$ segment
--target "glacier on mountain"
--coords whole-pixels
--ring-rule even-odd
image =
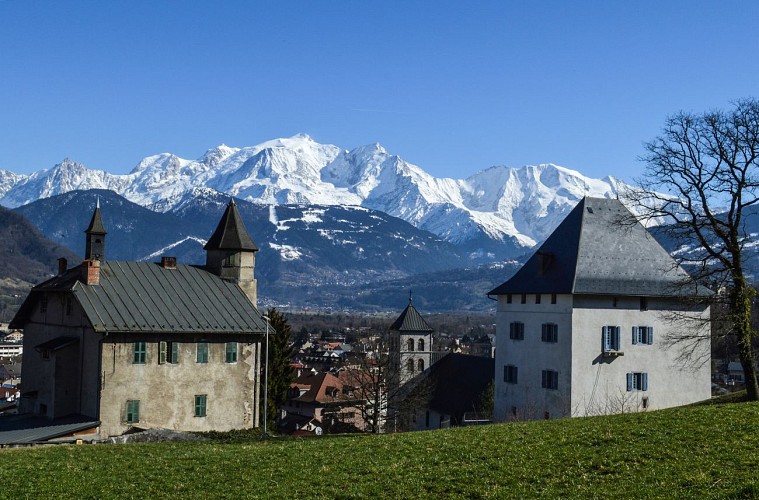
[[[552,164],[529,165],[521,167],[493,166],[464,179],[437,178],[376,144],[345,150],[333,145],[320,144],[304,133],[292,137],[272,140],[250,147],[237,148],[223,145],[207,150],[198,160],[186,160],[167,152],[143,158],[128,174],[119,175],[91,169],[67,159],[52,168],[26,176],[0,170],[0,205],[15,207],[43,198],[74,190],[98,188],[111,190],[136,203],[158,211],[177,209],[199,193],[216,193],[268,205],[299,204],[358,206],[386,212],[455,244],[462,244],[484,238],[494,241],[509,241],[518,246],[531,247],[545,239],[582,196],[615,197],[625,186],[615,178],[591,179],[576,171]]]

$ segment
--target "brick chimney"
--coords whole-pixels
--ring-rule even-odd
[[[93,259],[89,259],[82,262],[82,272],[81,281],[88,285],[99,285],[100,279],[100,261]]]

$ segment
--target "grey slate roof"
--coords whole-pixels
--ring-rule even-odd
[[[207,250],[240,250],[257,251],[258,248],[245,227],[234,200],[230,201],[216,229],[204,247]]]
[[[73,415],[51,421],[44,417],[38,417],[27,414],[0,416],[0,444],[25,444],[42,442],[90,429],[95,429],[100,423],[99,421],[77,415]]]
[[[657,297],[692,295],[708,296],[712,293],[704,287],[696,286],[686,273],[640,223],[622,224],[623,219],[629,221],[630,213],[619,200],[586,197],[582,199],[558,227],[512,278],[488,293],[492,295],[515,293],[557,293],[646,296]]]
[[[402,332],[433,332],[434,330],[427,323],[413,306],[411,299],[409,299],[409,303],[402,313],[390,327],[390,330]]]
[[[88,227],[85,231],[86,233],[106,235],[107,234],[103,223],[100,211],[99,206],[95,208],[92,218]]]
[[[34,287],[14,319],[12,324],[22,326],[35,303],[38,292],[51,291],[72,291],[95,331],[104,333],[129,332],[199,333],[265,333],[266,325],[259,312],[251,303],[238,285],[226,281],[200,268],[186,265],[177,265],[175,269],[166,269],[155,263],[113,261],[102,264],[99,285],[87,285],[78,280],[82,268],[77,267]]]

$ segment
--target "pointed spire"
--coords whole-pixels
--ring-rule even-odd
[[[204,247],[205,250],[238,250],[257,251],[258,248],[245,227],[233,198],[231,198],[223,215],[216,229]]]
[[[410,292],[409,294],[409,303],[405,309],[390,327],[390,330],[402,332],[415,332],[424,333],[434,331],[412,304],[412,297]]]
[[[99,197],[98,198],[95,209],[94,211],[89,225],[85,232],[89,234],[98,234],[103,235],[107,234],[102,219],[100,210]]]
[[[107,233],[102,220],[100,209],[99,196],[98,197],[95,209],[88,227],[85,231],[86,235],[85,256],[87,260],[91,259],[105,261],[105,236]]]

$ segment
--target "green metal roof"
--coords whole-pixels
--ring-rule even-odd
[[[101,264],[100,283],[96,285],[86,285],[79,280],[81,268],[76,267],[63,274],[34,287],[12,322],[22,328],[40,293],[52,291],[71,291],[81,306],[94,331],[104,333],[130,332],[199,333],[238,333],[259,334],[265,332],[266,326],[261,314],[238,285],[224,280],[200,268],[186,265],[178,265],[172,269],[164,268],[157,263],[113,261]]]

